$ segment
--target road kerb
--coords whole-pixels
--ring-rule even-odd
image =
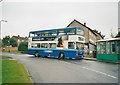
[[[25,65],[19,60],[18,61],[22,64],[23,64],[24,67],[32,83],[34,83],[34,82],[31,77],[32,77],[30,74],[30,73]]]
[[[120,61],[111,61],[105,60],[101,60],[90,58],[83,57],[85,58],[82,59],[87,60],[96,61],[109,63],[120,64]]]
[[[25,69],[27,72],[29,77],[32,82],[33,84],[34,82],[31,77],[32,77],[30,74],[30,73],[25,65],[24,64]]]

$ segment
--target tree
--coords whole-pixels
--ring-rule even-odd
[[[10,36],[4,36],[6,37],[2,39],[3,46],[9,46],[10,44]]]
[[[10,45],[13,47],[17,47],[17,42],[14,38],[10,38]]]
[[[0,47],[2,47],[2,40],[0,40]]]
[[[10,46],[15,47],[17,46],[17,41],[15,39],[11,38],[9,37],[11,36],[6,36],[2,39],[3,47],[8,46],[12,45]]]
[[[120,31],[116,36],[116,38],[120,37]]]
[[[28,49],[28,42],[21,42],[18,47],[18,50],[24,52],[26,52]]]

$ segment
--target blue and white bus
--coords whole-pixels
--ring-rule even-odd
[[[85,40],[84,35],[84,30],[78,27],[70,27],[72,28],[68,27],[70,28],[63,28],[57,29],[45,30],[33,31],[29,32],[28,45],[28,54],[33,55],[36,57],[40,56],[49,57],[54,57],[60,59],[69,58],[73,59],[78,58],[83,58],[84,54],[84,44]]]

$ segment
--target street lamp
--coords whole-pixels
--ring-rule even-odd
[[[3,20],[0,21],[3,22],[7,22],[9,21]]]
[[[0,20],[0,40],[1,38],[1,29],[2,27],[1,26],[2,22],[9,22],[5,20]]]
[[[1,32],[2,28],[1,30],[2,27],[1,26],[2,22],[9,22],[5,20],[0,20],[0,40],[1,38],[1,34],[2,36]]]

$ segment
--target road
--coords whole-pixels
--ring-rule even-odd
[[[114,64],[101,62],[96,61],[82,60],[61,60],[50,58],[43,58],[39,57],[39,58],[25,54],[18,54],[2,53],[2,55],[5,55],[10,56],[20,61],[25,65],[29,72],[33,81],[36,83],[117,83],[118,81],[118,64]]]

